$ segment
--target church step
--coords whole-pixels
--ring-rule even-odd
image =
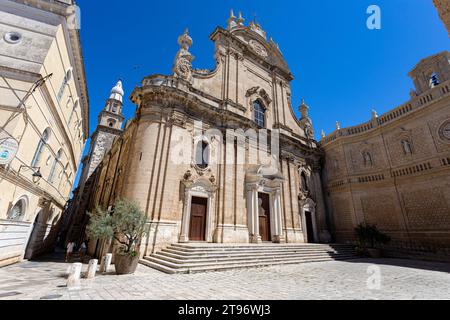
[[[159,254],[157,253],[150,256],[151,257],[156,258],[160,260],[164,260],[172,263],[181,264],[209,263],[226,262],[254,261],[271,260],[284,260],[300,258],[304,258],[329,257],[333,258],[341,256],[353,256],[352,253],[343,254],[331,253],[315,252],[317,253],[301,254],[277,255],[278,254],[264,255],[232,256],[200,257],[187,259],[168,256],[165,254]]]
[[[222,265],[202,266],[188,267],[182,266],[184,267],[173,268],[162,264],[158,262],[153,262],[146,259],[140,260],[141,264],[151,267],[158,270],[169,274],[184,273],[196,273],[200,272],[221,271],[236,269],[253,268],[264,267],[278,265],[284,265],[306,263],[321,262],[343,260],[349,260],[357,258],[356,256],[348,256],[350,257],[343,256],[345,257],[329,258],[304,259],[300,259],[285,261],[265,261],[257,263],[243,263]]]
[[[285,249],[281,248],[277,249],[273,248],[264,250],[252,250],[248,249],[244,250],[232,250],[232,249],[224,251],[222,250],[208,250],[188,251],[180,250],[176,248],[170,247],[162,250],[161,252],[175,254],[183,256],[194,256],[217,255],[232,255],[259,254],[285,253],[304,253],[306,254],[312,252],[330,252],[334,253],[345,252],[352,252],[355,250],[352,248],[344,248],[340,249],[326,248],[321,249],[315,248],[297,248]]]
[[[256,251],[279,250],[326,250],[349,249],[353,249],[353,247],[348,245],[335,246],[325,245],[292,245],[288,246],[282,245],[276,245],[264,246],[260,245],[248,246],[216,246],[212,245],[206,246],[184,246],[177,244],[172,244],[169,248],[173,250],[177,250],[187,252],[209,252],[213,251],[217,252],[236,251]]]
[[[168,274],[172,274],[179,273],[178,270],[179,269],[175,269],[168,267],[167,267],[159,263],[155,263],[145,259],[140,259],[139,263],[146,266],[163,272]]]
[[[320,244],[225,244],[193,243],[181,244],[177,243],[171,245],[152,255],[144,257],[140,262],[145,265],[167,273],[184,273],[234,269],[239,268],[261,267],[265,266],[287,264],[354,259],[354,247],[350,245]]]
[[[159,257],[151,256],[147,256],[143,258],[146,260],[152,262],[161,264],[168,267],[176,269],[181,268],[191,268],[217,266],[233,265],[246,264],[256,265],[262,263],[270,262],[284,263],[282,262],[297,261],[302,262],[309,261],[313,261],[317,259],[327,259],[334,260],[337,258],[351,258],[355,255],[346,255],[330,256],[325,254],[308,257],[301,256],[289,258],[278,258],[268,257],[256,259],[249,259],[238,261],[229,260],[219,261],[210,260],[202,262],[195,261],[193,262],[185,263],[181,261],[173,262],[167,261],[167,256],[166,259],[162,259]]]
[[[225,252],[221,253],[219,252],[189,253],[181,252],[168,249],[170,250],[164,250],[158,253],[159,254],[178,259],[186,260],[191,259],[218,258],[237,258],[242,257],[246,258],[251,257],[261,257],[269,255],[272,256],[303,255],[308,255],[320,253],[339,254],[351,254],[355,251],[351,249],[342,250],[338,251],[326,250],[292,251],[282,251],[258,252],[253,251],[243,252]]]
[[[194,250],[209,249],[223,250],[230,249],[250,249],[254,250],[272,248],[315,248],[334,247],[338,248],[347,247],[352,247],[352,245],[344,244],[288,244],[265,243],[259,244],[227,244],[205,243],[175,243],[170,245],[175,248]]]

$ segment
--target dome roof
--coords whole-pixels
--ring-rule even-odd
[[[119,80],[116,84],[111,90],[111,92],[110,99],[114,99],[119,101],[122,102],[122,100],[124,93],[121,80]]]

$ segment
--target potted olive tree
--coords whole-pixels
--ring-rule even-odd
[[[378,246],[390,242],[391,238],[387,235],[379,230],[376,225],[364,224],[360,224],[355,228],[355,232],[358,240],[358,248],[359,253],[367,254],[371,257],[378,258],[382,256],[381,248]]]
[[[138,204],[132,201],[125,199],[118,199],[115,203],[113,211],[105,211],[98,207],[95,214],[88,213],[90,220],[86,230],[87,235],[91,238],[106,240],[114,239],[119,245],[115,253],[115,268],[117,274],[130,274],[135,272],[140,258],[139,252],[140,242],[142,237],[146,232],[146,225],[147,217],[141,210]]]

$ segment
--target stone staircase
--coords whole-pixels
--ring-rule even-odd
[[[337,260],[346,260],[356,258],[353,246],[341,244],[238,244],[221,244],[190,243],[186,244],[173,244],[161,251],[141,259],[140,263],[169,274],[182,273],[191,273],[257,267],[287,264],[294,264],[312,262],[319,262]]]

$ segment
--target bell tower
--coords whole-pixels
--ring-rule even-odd
[[[105,106],[98,116],[98,125],[91,138],[91,141],[89,153],[87,157],[86,169],[87,173],[86,180],[87,180],[102,160],[104,156],[110,149],[115,137],[120,136],[122,132],[122,124],[124,120],[124,117],[122,113],[124,92],[122,86],[122,82],[120,79],[112,89],[109,98],[106,102]]]

